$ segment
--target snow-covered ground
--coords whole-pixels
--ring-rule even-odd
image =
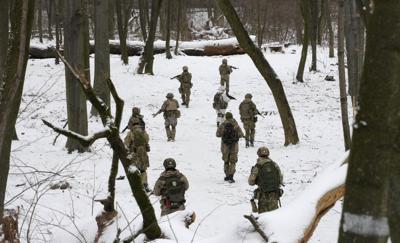
[[[257,124],[255,148],[244,148],[244,141],[240,142],[239,160],[234,185],[224,182],[223,164],[220,152],[220,139],[215,138],[216,126],[216,115],[212,107],[213,97],[219,85],[218,67],[223,57],[194,57],[178,56],[168,61],[163,54],[155,56],[154,76],[133,74],[139,57],[130,57],[128,66],[122,65],[119,56],[111,56],[111,76],[121,97],[125,100],[122,126],[126,126],[133,105],[141,107],[151,140],[150,167],[148,171],[151,186],[163,170],[162,162],[166,157],[176,158],[179,170],[187,176],[190,184],[187,194],[187,209],[196,211],[197,221],[190,227],[193,234],[198,226],[195,240],[231,234],[230,242],[261,242],[256,234],[248,235],[238,231],[238,225],[246,223],[242,216],[249,213],[251,209],[249,201],[255,189],[246,184],[251,166],[255,163],[257,146],[269,146],[272,159],[280,165],[284,174],[285,190],[282,200],[283,205],[288,204],[305,189],[321,170],[342,158],[344,152],[341,126],[338,82],[328,82],[323,80],[327,74],[336,76],[337,66],[330,65],[337,60],[327,58],[327,49],[319,49],[318,73],[305,72],[305,84],[294,83],[300,51],[299,47],[290,47],[285,54],[265,54],[281,79],[295,119],[301,143],[294,146],[284,147],[283,131],[279,117],[276,113],[259,119]],[[66,119],[64,65],[54,65],[54,59],[29,60],[22,104],[17,124],[19,140],[12,145],[12,166],[8,184],[7,207],[20,207],[21,238],[31,237],[31,242],[92,242],[97,225],[94,219],[103,207],[92,199],[104,198],[107,192],[107,182],[111,161],[111,150],[105,140],[99,140],[91,147],[91,152],[82,154],[67,154],[64,147],[66,140],[62,135],[52,146],[56,134],[42,124],[41,119],[45,119],[59,126],[64,126]],[[277,111],[271,92],[247,55],[227,56],[229,64],[240,68],[231,75],[231,92],[238,100],[230,102],[229,109],[239,122],[238,106],[246,93],[251,92],[260,111]],[[178,81],[169,78],[181,72],[182,65],[187,65],[193,76],[192,100],[189,109],[181,108],[182,116],[178,122],[176,142],[172,143],[166,141],[162,115],[152,119],[151,114],[158,110],[165,98],[166,93],[173,92],[179,100]],[[140,216],[127,228],[126,224],[138,214],[138,209],[126,180],[117,180],[117,210],[123,212],[118,219],[118,227],[123,229],[122,238],[140,229]],[[339,202],[322,220],[310,242],[337,242],[337,237],[341,208]],[[72,188],[64,190],[49,190],[49,185],[66,180]],[[101,128],[101,121],[92,117],[89,122],[89,130],[93,132]],[[158,198],[151,195],[158,216],[160,212]],[[290,54],[290,49],[296,49],[298,54]],[[225,237],[218,242],[228,242]],[[125,175],[120,168],[119,176]],[[94,66],[91,57],[92,75]]]

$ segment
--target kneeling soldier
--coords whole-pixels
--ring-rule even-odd
[[[269,157],[269,151],[267,147],[260,147],[257,152],[259,157],[256,165],[252,167],[248,182],[250,186],[257,185],[258,187],[254,192],[254,198],[251,200],[258,199],[258,213],[261,213],[274,210],[279,207],[280,197],[283,191],[279,188],[283,183],[283,177],[280,169],[278,165],[273,161]]]
[[[187,178],[181,173],[176,169],[176,164],[175,160],[171,158],[165,159],[163,164],[166,170],[161,174],[154,187],[154,195],[162,197],[160,201],[161,205],[161,216],[167,215],[177,211],[186,209],[184,203],[186,202],[185,197],[185,191],[189,188],[189,184]]]

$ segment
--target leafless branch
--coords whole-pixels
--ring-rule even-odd
[[[268,242],[268,238],[265,233],[260,227],[259,224],[254,216],[250,215],[244,215],[244,218],[248,219],[252,225],[253,225],[255,229],[265,241],[266,242]]]

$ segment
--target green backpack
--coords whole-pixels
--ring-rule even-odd
[[[275,166],[272,161],[271,161],[261,165],[257,164],[258,172],[257,180],[257,184],[262,192],[268,193],[269,192],[279,191],[280,185],[280,175],[279,171]]]
[[[181,204],[185,202],[185,186],[184,182],[181,181],[181,176],[182,175],[179,174],[170,176],[164,178],[165,182],[165,191],[164,196],[172,203]]]

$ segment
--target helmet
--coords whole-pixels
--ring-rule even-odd
[[[183,71],[188,71],[188,66],[183,66],[182,70],[183,68]]]
[[[132,114],[134,114],[139,115],[140,113],[140,108],[136,107],[133,107],[132,110]]]
[[[251,99],[252,98],[252,94],[248,93],[245,95],[245,98],[250,98]]]
[[[270,153],[268,148],[264,146],[262,147],[260,147],[257,151],[257,155],[260,157],[268,157]]]
[[[166,98],[173,98],[175,96],[171,93],[168,93],[166,96]]]
[[[226,119],[233,119],[233,116],[231,112],[227,112],[225,116]]]
[[[225,92],[225,87],[224,86],[220,86],[218,90],[218,93],[222,93]]]
[[[164,160],[163,165],[165,169],[175,169],[176,167],[176,161],[172,158],[168,158]]]
[[[222,63],[225,64],[227,64],[227,59],[225,57],[223,60],[222,58]]]

